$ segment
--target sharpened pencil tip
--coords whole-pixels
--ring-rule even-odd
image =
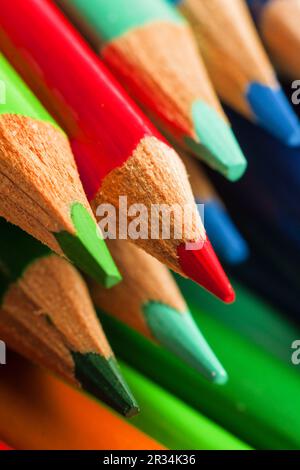
[[[81,385],[83,389],[105,403],[124,416],[131,417],[139,412],[139,407],[123,377],[116,361],[114,357],[107,358],[95,353],[87,353],[83,354],[76,352],[72,352],[72,356],[75,364],[75,377]]]
[[[218,200],[211,199],[207,201],[198,200],[195,202],[202,204],[204,203],[204,218],[203,223],[214,248],[219,256],[226,262],[231,265],[237,265],[246,261],[249,255],[249,249],[247,243],[241,235],[223,206]]]
[[[71,209],[71,218],[73,222],[75,231],[74,235],[64,231],[54,234],[60,246],[68,259],[102,285],[108,288],[113,286],[121,281],[121,276],[116,266],[104,241],[99,234],[98,227],[86,208],[79,203],[74,203]]]
[[[185,244],[179,245],[177,249],[180,264],[184,275],[196,282],[207,290],[226,303],[232,303],[235,299],[235,293],[212,247],[208,239],[203,242],[199,242],[199,249],[196,242],[194,249],[186,249]]]
[[[230,126],[224,120],[212,107],[201,101],[198,101],[193,104],[192,113],[194,128],[198,141],[194,140],[190,137],[185,137],[185,142],[192,151],[206,162],[209,166],[218,171],[231,181],[238,180],[245,172],[247,165],[246,160],[232,131]]]
[[[221,384],[226,382],[227,375],[224,369],[209,346],[189,312],[182,313],[167,305],[156,302],[148,302],[143,308],[147,323],[154,337],[159,343],[178,356],[212,382]]]
[[[300,145],[300,122],[288,100],[284,93],[280,87],[274,89],[258,83],[252,83],[249,87],[247,93],[247,98],[256,121],[262,127],[287,145],[293,147]]]

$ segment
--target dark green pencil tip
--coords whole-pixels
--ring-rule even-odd
[[[97,226],[95,222],[88,212],[85,207],[78,203],[72,205],[71,216],[76,232],[75,236],[65,231],[54,234],[61,248],[70,261],[108,289],[121,281],[121,276],[116,266],[104,241],[99,234]]]
[[[230,126],[223,119],[211,106],[201,101],[197,101],[193,104],[192,111],[194,129],[199,140],[199,142],[189,137],[185,138],[185,142],[192,151],[201,158],[211,167],[217,170],[227,178],[232,181],[238,180],[246,170],[247,164],[246,160],[232,131]]]
[[[118,364],[114,357],[107,359],[95,353],[89,353],[83,354],[76,352],[72,352],[72,356],[75,364],[75,377],[80,383],[83,389],[102,401],[121,414],[127,417],[131,417],[135,415],[139,412],[139,407],[133,396],[120,371]]]
[[[227,374],[201,333],[189,312],[181,313],[166,305],[155,302],[150,302],[143,307],[147,323],[153,335],[157,340],[161,344],[174,353],[212,382],[219,384],[224,384],[227,380]]]

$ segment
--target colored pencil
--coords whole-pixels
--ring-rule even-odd
[[[121,358],[178,397],[252,446],[258,449],[300,449],[300,435],[294,431],[300,427],[300,405],[298,400],[300,383],[299,374],[291,363],[283,363],[237,333],[221,324],[209,314],[193,306],[193,297],[191,300],[190,308],[196,320],[208,337],[226,366],[230,380],[223,387],[217,387],[204,380],[190,368],[182,364],[165,350],[155,348],[141,336],[110,317],[102,315],[105,329],[113,346]],[[130,341],[131,348],[127,348]]]
[[[230,309],[222,307],[223,305],[204,293],[195,285],[177,276],[176,277],[177,282],[185,298],[193,298],[193,301],[199,310],[203,309],[220,322],[226,326],[247,338],[261,348],[275,356],[286,364],[290,361],[290,347],[295,338],[300,338],[300,329],[295,325],[284,315],[280,311],[273,308],[247,288],[240,283],[234,282],[235,289],[237,293],[237,299]]]
[[[189,26],[175,9],[162,0],[115,0],[109,3],[105,0],[60,0],[59,3],[94,44],[106,63],[137,100],[166,133],[182,145],[189,148],[197,156],[205,160],[207,164],[219,171],[231,180],[236,180],[245,172],[246,162],[231,131],[229,123],[216,96],[202,60],[198,53],[196,44]]]
[[[247,118],[261,126],[285,143],[291,146],[296,146],[300,144],[300,130],[299,121],[278,82],[274,71],[256,31],[244,0],[203,0],[169,0],[169,2],[179,4],[179,8],[190,21],[198,41],[199,46],[212,81],[218,93],[222,100]],[[259,3],[255,0],[254,4]]]
[[[10,225],[2,219],[0,223],[1,243],[0,247],[1,285],[1,295],[0,336],[9,346],[38,364],[50,369],[72,384],[81,387],[125,415],[131,415],[138,411],[137,405],[121,375],[115,359],[101,326],[98,321],[85,283],[75,268],[64,259],[51,252],[48,248],[15,226]]]
[[[1,369],[0,394],[0,432],[15,448],[25,450],[144,450],[161,450],[162,446],[127,422],[111,412],[105,407],[42,370],[30,364],[20,357],[15,355],[9,351],[9,360],[6,366]]]
[[[202,205],[204,205],[203,222],[208,235],[217,253],[223,260],[229,264],[238,264],[244,262],[249,255],[247,243],[238,230],[210,181],[199,164],[186,153],[180,153],[181,158],[185,164],[196,203],[199,204],[200,216],[203,211]]]
[[[19,226],[47,245],[58,254],[65,255],[82,269],[108,287],[120,281],[119,274],[102,239],[97,236],[95,221],[83,190],[67,138],[42,106],[25,85],[4,57],[0,54],[0,80],[5,86],[5,94],[0,104],[0,216]]]
[[[299,27],[300,15],[300,4],[299,0],[267,0],[247,0],[250,9],[256,22],[260,34],[264,42],[266,47],[270,54],[279,71],[286,76],[293,79],[298,79],[300,75],[299,55],[300,39]]]
[[[135,240],[144,249],[176,271],[193,279],[228,303],[234,299],[234,294],[227,278],[218,261],[206,236],[195,206],[184,168],[177,154],[163,141],[158,133],[123,92],[94,54],[55,6],[49,1],[27,0],[15,0],[13,4],[5,1],[0,20],[0,46],[31,84],[52,111],[56,114],[69,135],[85,190],[95,211],[100,203],[109,203],[119,208],[119,196],[126,195],[128,207],[136,203],[143,204],[150,215],[153,204],[162,204],[177,208],[180,213],[181,221],[174,226],[172,233],[184,233],[179,239],[163,240]],[[188,208],[193,223],[182,223],[182,213]],[[186,242],[199,242],[198,249],[186,250]]]
[[[213,422],[208,419],[198,412],[138,372],[124,363],[120,363],[122,371],[138,399],[141,406],[141,413],[132,419],[131,423],[163,444],[168,448],[174,450],[250,450],[250,447]]]
[[[227,379],[227,374],[202,335],[195,323],[180,292],[166,267],[162,265],[154,258],[124,240],[119,241],[111,240],[108,244],[123,276],[123,282],[108,291],[93,281],[89,283],[92,298],[96,306],[128,325],[149,339],[158,343],[177,355],[201,373],[208,379],[216,383],[224,383]]]

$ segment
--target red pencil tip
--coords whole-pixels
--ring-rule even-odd
[[[180,263],[183,273],[191,279],[196,282],[226,303],[232,303],[235,299],[235,293],[208,239],[206,240],[201,248],[194,250],[187,250],[185,244],[181,244],[177,249]]]

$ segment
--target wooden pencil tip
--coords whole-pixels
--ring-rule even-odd
[[[72,356],[75,364],[75,376],[81,385],[83,389],[90,393],[124,416],[131,417],[139,412],[139,408],[137,403],[123,377],[116,361],[114,357],[106,358],[94,353],[89,353],[83,354],[76,352],[72,352]]]
[[[187,250],[185,244],[180,245],[177,250],[181,267],[184,275],[185,275],[196,282],[210,292],[226,303],[232,303],[235,299],[235,293],[212,247],[208,239],[207,238],[199,249],[191,249]]]
[[[193,139],[190,137],[185,137],[185,142],[194,153],[201,158],[211,167],[217,170],[227,178],[232,181],[238,180],[245,172],[247,165],[246,160],[232,131],[230,126],[224,120],[212,107],[201,101],[196,101],[193,105],[192,110],[192,114],[194,126],[194,131],[198,140]]]
[[[99,234],[97,226],[95,222],[84,206],[78,203],[72,205],[71,216],[75,230],[75,235],[69,233],[64,231],[54,234],[63,251],[70,261],[105,287],[109,288],[121,281],[121,276],[116,266],[104,241]]]

